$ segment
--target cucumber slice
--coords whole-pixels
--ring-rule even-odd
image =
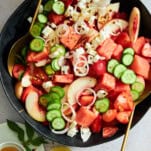
[[[136,101],[139,97],[140,96],[138,92],[134,90],[132,90],[130,91],[133,101]]]
[[[39,38],[34,38],[30,43],[30,48],[33,52],[34,51],[38,52],[43,50],[44,46],[45,43],[43,39]]]
[[[61,108],[61,104],[59,103],[51,103],[49,104],[48,104],[47,108],[48,112],[50,110],[56,109],[59,110]]]
[[[64,129],[66,124],[65,120],[61,117],[57,117],[59,118],[55,118],[52,122],[52,128],[56,130],[60,130]]]
[[[58,63],[58,59],[56,58],[57,59],[53,59],[51,63],[51,66],[54,71],[59,71],[61,68]]]
[[[119,62],[115,59],[110,59],[112,60],[108,61],[107,67],[107,71],[110,73],[113,73],[115,66],[119,64]]]
[[[109,108],[110,104],[110,102],[108,98],[104,98],[102,99],[96,100],[95,105],[96,110],[101,113],[102,113],[106,112]]]
[[[127,68],[122,64],[119,64],[115,66],[114,69],[113,73],[116,78],[120,79],[122,74]]]
[[[37,24],[34,24],[30,31],[30,34],[34,37],[40,36],[42,28]]]
[[[43,106],[44,107],[46,107],[49,101],[50,103],[51,99],[49,94],[48,94],[43,94],[45,95],[41,95],[39,99],[39,104]]]
[[[65,10],[65,6],[63,2],[58,0],[59,1],[55,1],[52,6],[53,11],[57,14],[59,15],[63,14]]]
[[[51,64],[45,66],[45,71],[47,75],[51,75],[55,74],[55,72],[52,68]]]
[[[123,54],[129,54],[134,55],[135,53],[134,49],[132,48],[126,48],[125,50],[124,48]]]
[[[124,72],[121,77],[121,81],[126,84],[133,84],[136,80],[136,75],[133,70],[128,69],[125,71]]]
[[[45,3],[44,7],[44,11],[49,12],[52,10],[52,6],[54,2],[54,0],[49,0]]]
[[[59,110],[53,109],[55,110],[51,110],[46,113],[46,119],[50,122],[52,122],[52,120],[58,117],[61,117],[61,114],[60,110]]]
[[[133,55],[126,53],[128,54],[124,54],[122,57],[122,63],[126,66],[128,66],[132,64],[134,58]]]
[[[136,82],[132,84],[131,89],[137,91],[138,93],[142,93],[145,87],[144,84],[143,84],[139,82]]]
[[[50,92],[49,95],[51,99],[50,100],[51,103],[58,102],[60,102],[60,96],[55,92]]]
[[[63,98],[65,94],[65,92],[63,88],[59,86],[55,86],[51,88],[52,93],[53,92],[55,92],[61,97],[59,98]]]
[[[38,16],[37,17],[39,22],[43,24],[47,23],[48,19],[47,18],[44,14],[38,14]]]
[[[59,44],[54,45],[53,47],[51,47],[50,51],[52,58],[58,58],[65,55],[66,50],[64,46]]]

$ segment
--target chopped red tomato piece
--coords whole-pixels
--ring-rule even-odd
[[[14,78],[19,79],[20,79],[23,74],[25,70],[25,67],[23,65],[19,64],[15,64],[13,67],[13,69],[12,73]]]
[[[118,112],[116,116],[116,118],[119,122],[123,124],[127,124],[129,122],[129,118],[131,113],[132,112],[126,111],[122,112]]]
[[[74,75],[72,74],[66,74],[64,75],[54,75],[53,80],[53,82],[58,83],[72,83],[74,79]]]
[[[89,74],[90,76],[99,77],[105,73],[106,71],[106,61],[102,60],[100,60],[94,63],[90,66]]]
[[[103,129],[102,134],[103,138],[107,138],[111,137],[117,133],[118,129],[118,127],[114,126],[109,126],[107,127],[103,127]]]
[[[99,114],[95,120],[93,122],[90,127],[93,133],[99,133],[101,131],[102,125],[102,118],[100,114]]]
[[[114,108],[118,110],[119,111],[132,111],[134,106],[134,104],[132,98],[130,94],[126,92],[121,92],[117,97],[114,103]]]
[[[34,67],[32,71],[30,71],[31,75],[31,81],[33,85],[41,85],[43,82],[48,80],[48,76],[47,75],[42,68],[40,68]]]
[[[92,103],[92,102],[94,98],[94,96],[90,95],[82,95],[81,97],[80,95],[79,102],[82,106],[87,106]]]
[[[115,120],[117,114],[117,110],[115,109],[109,109],[108,111],[104,113],[102,117],[105,122],[113,122],[111,121]]]
[[[49,21],[52,22],[57,25],[61,23],[65,20],[65,16],[63,15],[59,15],[55,13],[51,12],[48,17]]]

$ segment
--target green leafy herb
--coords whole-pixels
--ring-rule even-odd
[[[7,120],[7,124],[10,129],[15,132],[16,132],[17,135],[19,140],[26,149],[26,151],[32,151],[32,149],[30,149],[29,145],[39,146],[44,143],[47,143],[44,138],[40,136],[34,137],[36,135],[34,135],[35,133],[33,128],[26,122],[25,121],[25,126],[26,130],[24,132],[24,129],[20,127],[17,123],[13,122],[14,121]],[[25,132],[27,134],[27,138],[25,141]]]

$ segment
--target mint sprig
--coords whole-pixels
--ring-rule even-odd
[[[7,120],[7,124],[8,126],[12,131],[16,132],[17,136],[19,140],[26,149],[26,151],[32,151],[32,149],[28,146],[30,145],[39,146],[44,143],[47,143],[43,137],[39,136],[34,137],[36,136],[34,135],[35,133],[34,129],[26,122],[25,123],[25,132],[24,130],[24,129],[19,126],[18,124],[13,121],[9,120]],[[27,134],[27,139],[25,139],[25,133]]]

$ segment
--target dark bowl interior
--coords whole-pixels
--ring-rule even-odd
[[[10,17],[6,23],[1,33],[0,40],[0,75],[2,84],[8,98],[8,99],[12,105],[14,107],[24,120],[25,120],[40,134],[50,140],[52,140],[59,143],[71,146],[84,147],[86,147],[96,145],[110,141],[119,137],[124,134],[126,126],[121,126],[120,129],[116,135],[112,137],[107,139],[103,139],[100,134],[93,134],[89,140],[85,143],[84,144],[81,140],[80,135],[76,135],[75,137],[71,138],[65,135],[56,135],[49,130],[50,129],[37,122],[32,119],[26,112],[23,105],[19,102],[15,96],[14,89],[14,81],[9,75],[7,69],[7,59],[9,51],[12,45],[16,40],[27,32],[29,27],[29,23],[27,21],[28,16],[29,16],[33,15],[35,7],[37,3],[37,0],[25,0],[16,10]],[[151,38],[151,16],[148,12],[147,10],[141,2],[137,0],[119,0],[121,4],[121,11],[125,11],[129,14],[133,6],[136,6],[140,8],[141,12],[141,26],[140,35],[143,35]],[[144,102],[137,106],[135,113],[133,122],[133,126],[144,116],[148,109],[151,105],[151,101],[148,100],[151,99],[150,95]],[[118,0],[114,0],[112,1],[114,2],[118,2]]]

